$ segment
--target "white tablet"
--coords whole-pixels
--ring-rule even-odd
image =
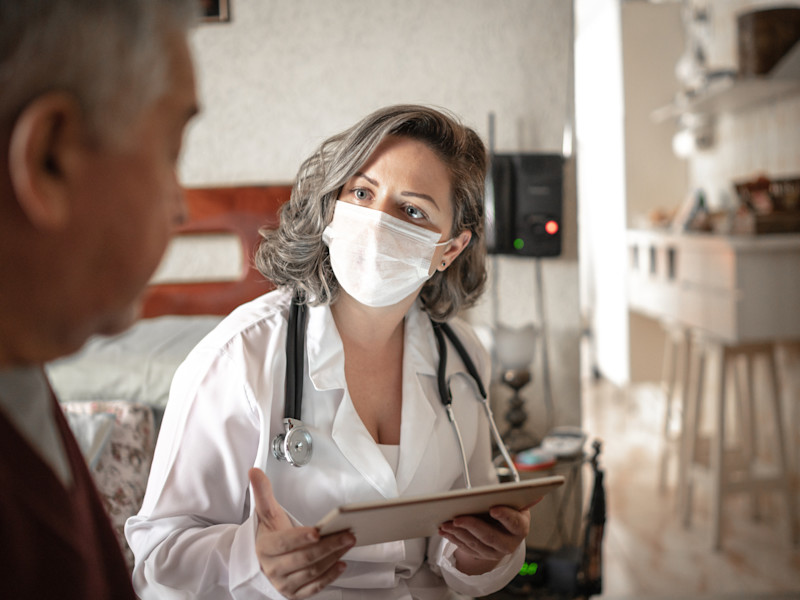
[[[545,495],[564,483],[564,476],[551,476],[514,483],[506,483],[421,496],[407,497],[381,501],[349,504],[333,509],[315,525],[323,536],[348,529],[356,535],[356,546],[367,545],[391,541],[431,536],[437,533],[439,525],[461,515],[486,515],[491,507],[500,505],[513,507],[518,510],[530,507]]]

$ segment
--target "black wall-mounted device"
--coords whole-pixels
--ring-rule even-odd
[[[487,245],[489,253],[532,257],[558,257],[562,250],[563,177],[564,159],[558,154],[517,153],[513,154],[494,154],[491,158],[491,188],[487,190],[486,207]]]

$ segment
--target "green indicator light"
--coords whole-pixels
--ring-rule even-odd
[[[522,239],[518,238],[514,240],[513,245],[516,250],[521,250],[524,246],[524,242]]]
[[[538,569],[538,563],[524,563],[520,571],[520,575],[525,576],[530,576],[535,575]]]

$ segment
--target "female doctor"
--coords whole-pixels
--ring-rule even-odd
[[[483,204],[486,151],[477,134],[445,113],[422,106],[394,106],[377,111],[348,130],[327,140],[302,166],[277,230],[265,231],[256,259],[259,270],[279,288],[236,309],[190,353],[175,375],[141,512],[127,521],[126,536],[137,558],[132,580],[141,598],[238,598],[425,599],[484,595],[502,588],[521,568],[530,513],[494,506],[488,519],[466,516],[441,525],[438,536],[357,547],[350,532],[321,537],[314,526],[330,509],[342,504],[440,492],[464,487],[466,466],[473,486],[495,483],[489,428],[475,383],[456,353],[450,351],[446,374],[465,459],[437,391],[439,354],[431,320],[448,321],[487,385],[490,373],[488,356],[467,324],[453,315],[474,303],[484,287]],[[286,342],[304,344],[297,384],[302,386],[301,413],[285,422],[284,386],[294,377]],[[298,469],[287,461],[280,442],[293,426],[304,427],[313,444],[309,462]],[[305,306],[305,324],[290,331],[290,308],[295,297]]]

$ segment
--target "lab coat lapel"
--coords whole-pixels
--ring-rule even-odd
[[[359,473],[366,480],[385,498],[394,498],[399,496],[394,472],[363,423],[354,406],[348,392],[344,391],[343,397],[334,416],[331,434],[334,442],[347,460]],[[309,313],[307,336],[307,353],[309,364],[309,375],[316,390],[340,389],[346,390],[343,347],[329,307],[312,307]]]
[[[406,318],[403,375],[403,399],[401,431],[401,448],[397,479],[398,492],[402,494],[412,482],[425,457],[429,442],[435,428],[437,416],[433,403],[438,401],[435,383],[435,367],[438,363],[438,354],[435,347],[435,341],[429,319],[415,303]]]
[[[345,396],[337,412],[334,422],[332,433],[333,439],[344,456],[359,473],[385,498],[398,498],[398,488],[394,472],[361,420],[347,392]]]

